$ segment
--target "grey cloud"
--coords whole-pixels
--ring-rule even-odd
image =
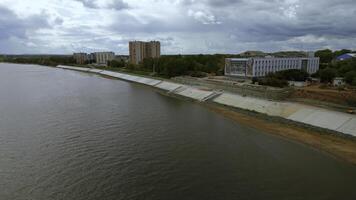
[[[310,49],[323,48],[330,41],[329,46],[340,47],[341,45],[356,46],[355,43],[337,42],[347,38],[351,41],[355,41],[356,35],[356,25],[354,21],[354,8],[356,8],[356,2],[348,0],[344,0],[337,4],[336,1],[318,1],[296,0],[294,4],[290,1],[282,0],[273,0],[268,2],[260,0],[249,1],[239,0],[209,0],[203,1],[183,0],[178,2],[183,6],[189,6],[190,12],[183,8],[182,15],[178,17],[173,17],[174,21],[166,22],[165,20],[148,16],[145,23],[141,23],[139,20],[132,16],[121,16],[117,22],[108,28],[112,31],[120,34],[136,36],[154,35],[162,35],[171,36],[176,42],[178,37],[183,38],[198,45],[206,45],[206,52],[211,52],[214,48],[221,51],[232,51],[235,49],[247,50],[242,47],[250,47],[259,46],[263,49],[285,49],[289,46],[292,49],[304,47]],[[196,38],[189,37],[193,34],[197,34],[201,36]],[[178,43],[166,43],[172,47]],[[303,40],[305,37],[314,39]],[[286,12],[292,7],[292,11]],[[324,38],[321,43],[320,38]],[[222,49],[225,45],[226,49]]]
[[[244,0],[179,0],[178,2],[182,5],[187,5],[200,4],[212,6],[216,7],[233,6],[234,4],[244,2]]]
[[[96,1],[92,0],[74,0],[82,3],[84,7],[95,9],[99,8],[99,7],[96,3]]]
[[[12,11],[4,7],[0,7],[0,52],[5,53],[36,53],[36,47],[41,41],[37,41],[30,39],[36,35],[38,30],[43,29],[47,29],[52,28],[47,20],[49,17],[46,13],[42,12],[37,15],[32,15],[24,19],[19,17]],[[49,49],[43,48],[45,50]]]
[[[105,3],[98,0],[76,0],[89,9],[82,10],[83,18],[71,21],[71,16],[65,16],[55,12],[49,13],[54,32],[44,34],[28,43],[27,37],[29,32],[33,33],[39,28],[48,26],[44,16],[31,16],[25,19],[20,19],[12,12],[4,8],[0,8],[0,40],[12,36],[22,38],[22,43],[31,45],[60,44],[59,53],[64,49],[110,49],[119,53],[127,53],[127,42],[132,39],[143,40],[162,40],[163,52],[174,53],[234,53],[251,49],[269,51],[307,48],[309,50],[327,47],[332,48],[356,48],[356,0],[272,0],[268,1],[262,0],[150,0],[151,6],[145,1],[135,5],[127,0],[109,0]],[[0,43],[8,46],[12,44],[15,49],[21,46],[21,42],[11,43],[9,39],[6,43]],[[173,2],[174,7],[165,8],[169,2]],[[99,21],[101,17],[109,21]],[[96,9],[94,14],[90,9]],[[77,3],[73,7],[82,5]],[[172,9],[172,13],[165,11]]]
[[[98,0],[74,0],[80,2],[84,5],[82,6],[93,9],[107,9],[122,10],[130,8],[128,3],[123,0],[113,0],[109,3],[103,6],[100,6],[98,2]]]
[[[245,1],[243,0],[206,0],[206,1],[209,5],[219,7],[230,6],[234,6],[234,4],[238,3],[242,3]]]
[[[64,21],[62,18],[58,17],[56,19],[55,17],[54,23],[57,25],[62,25]]]
[[[43,28],[49,28],[50,26],[47,20],[46,21],[47,16],[43,13],[43,17],[42,15],[33,15],[25,19],[20,19],[15,13],[10,10],[6,8],[0,7],[0,39],[7,39],[11,37],[24,38],[22,39],[27,38],[27,34],[28,32]]]
[[[222,23],[218,21],[215,16],[209,13],[202,11],[194,11],[190,10],[188,13],[188,15],[192,17],[196,20],[202,23],[207,25],[208,24],[220,24]]]
[[[107,8],[111,8],[116,10],[120,10],[127,9],[129,8],[129,4],[125,2],[122,0],[113,0],[113,2],[107,6],[109,7]]]

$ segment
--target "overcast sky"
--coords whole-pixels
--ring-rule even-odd
[[[128,40],[158,40],[162,42],[162,54],[215,53],[237,53],[249,50],[278,51],[283,50],[313,50],[323,48],[339,49],[344,48],[356,49],[356,0],[191,0],[0,0],[0,53],[14,54],[29,53],[69,54],[73,52],[112,51],[118,54],[128,54]]]

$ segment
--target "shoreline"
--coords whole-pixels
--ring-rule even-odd
[[[325,128],[303,123],[280,116],[271,116],[265,113],[247,109],[243,109],[235,106],[222,104],[214,100],[217,96],[212,95],[213,92],[206,92],[209,98],[203,97],[204,98],[198,97],[198,99],[192,94],[187,95],[187,89],[188,93],[203,92],[196,88],[172,82],[168,80],[158,80],[152,77],[131,75],[119,72],[120,76],[124,76],[126,78],[121,78],[114,72],[104,70],[85,68],[75,67],[57,66],[58,69],[66,69],[96,74],[106,78],[118,79],[147,86],[163,95],[190,101],[197,103],[218,114],[219,114],[228,119],[246,126],[259,130],[261,130],[267,134],[278,136],[288,140],[308,146],[326,153],[334,157],[348,162],[356,166],[356,137]],[[170,83],[174,85],[180,85],[180,87],[173,89],[174,87],[166,85],[166,88],[156,86],[165,83]]]
[[[345,161],[356,166],[356,137],[340,133],[335,133],[335,132],[311,126],[304,125],[296,122],[292,122],[279,117],[273,117],[272,119],[268,116],[263,114],[222,105],[212,102],[199,102],[173,94],[169,94],[159,91],[163,95],[182,100],[194,102],[227,119],[240,124],[263,132],[270,135],[277,136],[290,141],[307,146],[322,152],[339,160]]]
[[[283,121],[273,120],[274,121],[267,120],[263,117],[254,115],[253,113],[249,114],[243,113],[238,112],[227,107],[223,107],[218,105],[210,104],[205,104],[206,107],[213,112],[219,114],[228,119],[238,123],[264,132],[272,135],[279,136],[285,139],[301,144],[306,145],[315,149],[326,153],[332,156],[337,159],[342,159],[340,160],[346,161],[356,166],[356,142],[355,138],[349,137],[342,137],[338,134],[333,134],[319,130],[314,130],[314,128],[309,128],[303,127],[297,124],[287,123],[283,123]]]

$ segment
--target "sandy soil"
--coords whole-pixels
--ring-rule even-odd
[[[278,135],[291,140],[310,146],[314,148],[328,153],[332,155],[337,158],[350,162],[356,166],[356,140],[326,133],[324,134],[320,132],[309,130],[305,128],[295,125],[291,125],[279,122],[272,122],[258,117],[252,116],[234,111],[227,108],[213,105],[207,105],[209,109],[237,122],[263,131],[272,134]]]
[[[300,99],[313,100],[321,102],[327,102],[340,105],[343,106],[349,107],[353,105],[355,105],[356,99],[356,91],[352,90],[339,91],[335,89],[320,89],[318,85],[312,85],[314,86],[309,86],[304,88],[300,88],[295,91],[291,96],[292,100],[293,98]]]

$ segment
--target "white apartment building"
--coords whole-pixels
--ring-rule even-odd
[[[225,75],[230,76],[235,76],[245,78],[261,77],[265,76],[269,73],[291,69],[295,69],[304,70],[310,74],[316,73],[319,69],[319,57],[293,58],[284,58],[266,57],[264,58],[227,58],[225,61]]]
[[[93,52],[95,62],[97,63],[95,64],[103,65],[107,65],[108,61],[111,61],[115,59],[115,55],[114,52],[95,52],[94,54]]]

